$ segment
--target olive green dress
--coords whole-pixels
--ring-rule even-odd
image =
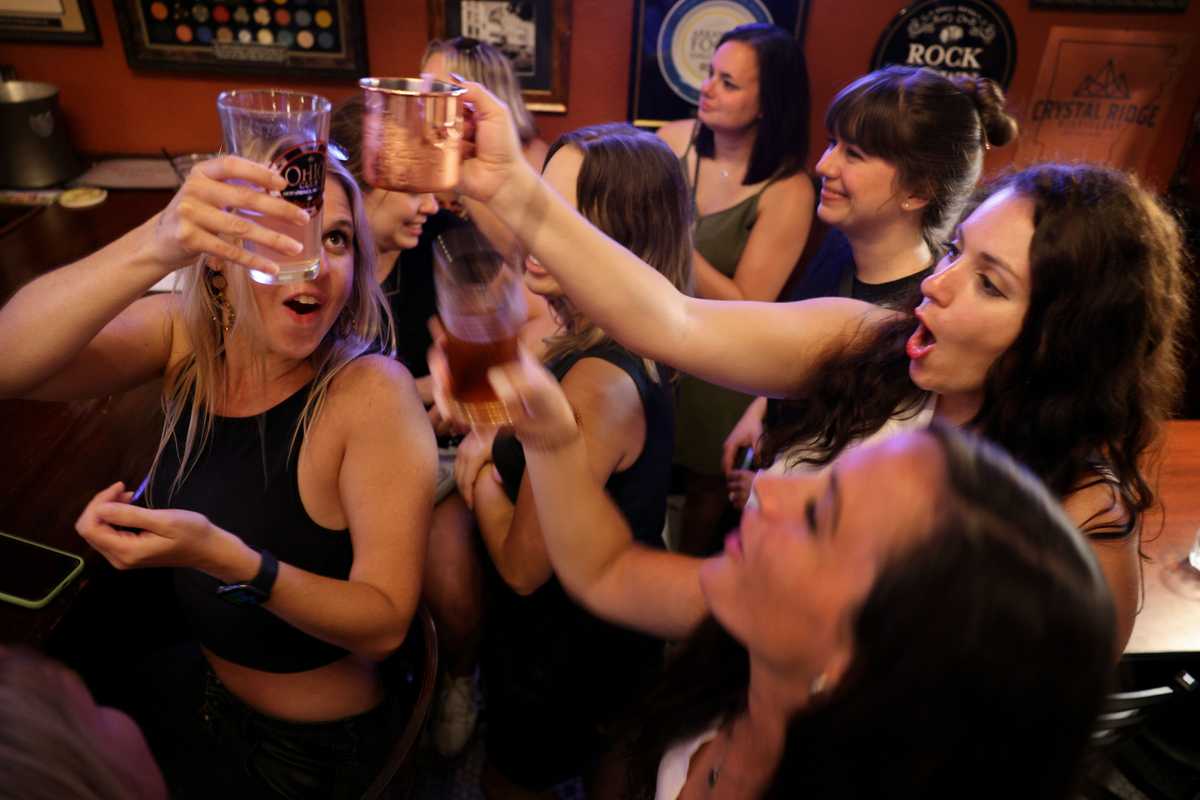
[[[720,459],[724,440],[754,397],[704,382],[690,375],[682,374],[677,385],[675,463],[701,474],[718,475],[722,473]],[[691,180],[692,204],[696,219],[694,230],[694,247],[720,273],[732,279],[757,217],[759,197],[772,182],[767,182],[756,194],[727,209],[701,217],[695,210],[695,194],[699,163],[698,159]],[[680,159],[686,170],[686,161],[691,149],[691,144]]]

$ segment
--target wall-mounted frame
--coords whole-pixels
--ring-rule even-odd
[[[1071,10],[1076,11],[1152,13],[1158,12],[1173,13],[1181,13],[1187,10],[1189,0],[1030,0],[1031,9]]]
[[[102,43],[91,0],[0,0],[0,41],[31,41],[97,45]]]
[[[131,69],[277,76],[303,80],[314,79],[344,80],[359,77],[368,72],[361,0],[276,0],[272,2],[224,2],[217,0],[188,4],[157,0],[114,0],[126,57]]]
[[[745,23],[771,23],[793,32],[802,43],[809,0],[633,0],[634,15],[629,116],[637,126],[656,128],[671,120],[694,117],[700,88],[717,41],[725,31]]]
[[[497,46],[512,60],[521,85],[523,98],[531,111],[546,113],[565,113],[567,109],[569,76],[569,50],[571,34],[571,0],[429,0],[430,38],[442,39],[463,36],[478,39]]]

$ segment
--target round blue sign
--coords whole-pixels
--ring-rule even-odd
[[[658,63],[663,77],[670,89],[681,98],[694,105],[698,104],[701,84],[707,76],[708,66],[719,39],[730,29],[748,23],[774,23],[772,16],[760,0],[679,0],[665,15],[659,33],[657,44]]]

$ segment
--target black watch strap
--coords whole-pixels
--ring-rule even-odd
[[[270,552],[264,549],[260,549],[261,561],[260,567],[256,575],[249,582],[243,583],[223,584],[217,587],[216,592],[221,598],[238,605],[258,605],[265,602],[270,596],[278,574],[278,561]]]

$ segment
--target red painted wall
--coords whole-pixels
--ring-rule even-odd
[[[162,146],[175,153],[211,149],[220,141],[214,105],[217,92],[229,87],[262,85],[264,81],[217,77],[183,77],[134,72],[127,67],[111,0],[94,0],[103,47],[0,43],[0,63],[14,64],[20,79],[51,81],[62,89],[61,102],[78,149],[90,152],[157,153]],[[574,0],[569,114],[538,116],[546,139],[577,126],[626,117],[633,0]],[[897,0],[812,0],[806,44],[813,88],[813,161],[825,136],[821,122],[822,111],[838,88],[866,70],[879,33],[904,3]],[[1186,14],[1142,15],[1031,11],[1027,0],[1001,0],[1018,34],[1018,61],[1009,97],[1017,117],[1025,115],[1048,32],[1053,25],[1181,31],[1200,33],[1200,0],[1193,0]],[[428,24],[425,0],[364,0],[370,69],[376,75],[412,75],[425,45]],[[1184,79],[1164,123],[1146,172],[1147,178],[1161,187],[1174,169],[1190,117],[1200,95],[1200,81]],[[350,85],[270,81],[277,85],[321,91],[336,100],[353,90]],[[993,150],[987,165],[991,171],[1009,162],[1015,147]],[[1200,76],[1200,43],[1198,39],[1187,74]]]

